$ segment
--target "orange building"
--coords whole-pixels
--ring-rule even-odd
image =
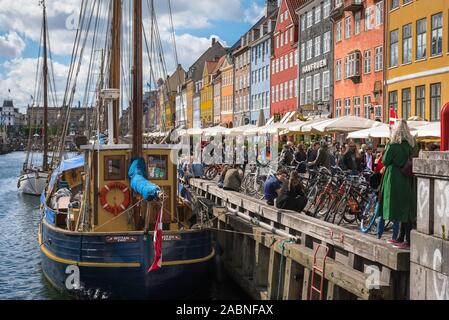
[[[384,26],[385,2],[376,0],[336,0],[331,16],[334,22],[334,116],[338,117],[346,115],[353,115],[373,119],[383,120],[384,111],[383,92],[384,48]]]
[[[222,77],[221,82],[221,125],[228,127],[233,127],[233,116],[234,94],[234,67],[232,62],[232,58],[230,54],[228,54],[225,59],[220,69]]]

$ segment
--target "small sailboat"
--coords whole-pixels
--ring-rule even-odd
[[[42,1],[43,11],[43,25],[42,29],[43,51],[42,67],[43,93],[43,118],[42,141],[43,148],[42,165],[39,167],[33,165],[32,157],[29,155],[34,152],[32,140],[36,137],[32,136],[31,123],[31,119],[29,119],[30,129],[26,159],[23,165],[23,168],[17,184],[19,190],[23,193],[31,195],[40,196],[44,191],[48,181],[50,166],[49,168],[48,153],[48,60],[47,62],[48,48],[47,44],[48,38],[48,32],[46,12],[46,7],[44,1]],[[37,72],[39,76],[39,70]]]
[[[100,137],[100,117],[97,113],[97,139],[94,144],[82,146],[83,155],[64,161],[53,172],[45,195],[41,196],[42,214],[38,237],[42,260],[41,264],[44,275],[56,289],[78,296],[93,298],[103,298],[172,299],[189,297],[209,285],[212,262],[215,254],[210,223],[195,213],[187,203],[178,196],[176,158],[179,148],[172,145],[143,145],[143,109],[142,38],[142,0],[132,0],[133,23],[132,70],[132,144],[123,144],[118,133],[118,112],[120,92],[120,40],[122,1],[112,1],[112,42],[107,51],[111,53],[109,82],[100,90],[98,106],[106,106],[108,139],[107,144],[102,144]]]

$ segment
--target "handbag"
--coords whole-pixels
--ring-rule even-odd
[[[405,176],[408,177],[412,177],[414,176],[413,171],[413,160],[411,156],[410,155],[408,159],[401,169],[401,173]]]

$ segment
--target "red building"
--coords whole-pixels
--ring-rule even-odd
[[[384,26],[385,2],[377,0],[336,0],[334,9],[331,14],[334,21],[334,101],[334,116],[354,115],[372,119],[383,120],[383,86]]]
[[[271,59],[271,116],[281,116],[288,112],[297,110],[298,102],[298,55],[297,51],[298,37],[298,17],[295,11],[308,0],[282,0],[279,10],[277,21],[273,36],[273,53]]]

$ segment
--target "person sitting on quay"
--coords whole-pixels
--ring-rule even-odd
[[[293,211],[300,212],[304,209],[307,204],[307,199],[305,195],[300,182],[299,175],[297,172],[292,172],[288,183],[283,183],[280,194],[276,200],[276,207],[280,209],[289,210]]]
[[[305,148],[303,143],[299,143],[297,147],[297,150],[294,155],[294,159],[296,164],[297,164],[296,171],[299,173],[306,173],[306,169],[307,155],[305,151]]]
[[[294,158],[294,154],[292,149],[293,143],[289,141],[283,147],[283,149],[281,153],[280,158],[279,164],[283,166],[290,166]]]
[[[240,169],[238,165],[234,165],[226,171],[226,172],[223,183],[223,189],[226,190],[231,191],[235,191],[239,192],[243,178],[243,174]]]
[[[288,178],[288,173],[285,169],[281,169],[277,171],[276,175],[272,176],[269,177],[266,181],[264,185],[264,199],[266,200],[267,204],[272,206],[274,205],[274,201],[280,194],[282,186],[282,183],[286,181]]]

